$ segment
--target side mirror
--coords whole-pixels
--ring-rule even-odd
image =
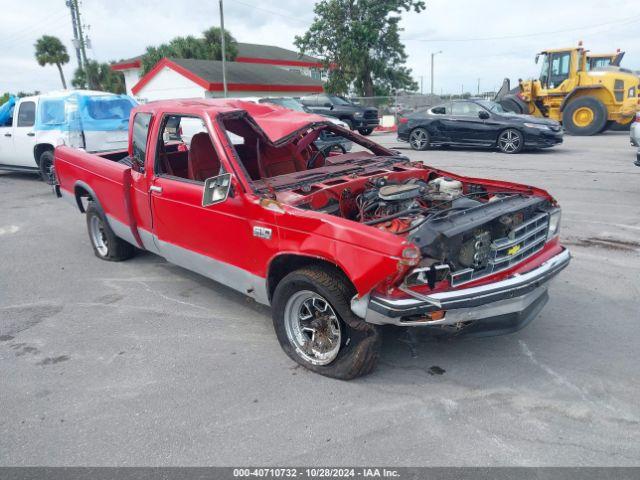
[[[332,108],[334,106],[329,102],[325,102],[323,105],[323,106],[328,108]]]
[[[132,170],[133,170],[139,173],[144,173],[144,164],[138,157],[132,156],[134,157],[131,157]]]
[[[204,207],[223,202],[227,199],[232,187],[231,176],[230,172],[206,179],[205,181],[202,202],[202,206]]]
[[[490,118],[490,113],[484,110],[482,110],[478,112],[478,117],[481,119],[485,120]]]

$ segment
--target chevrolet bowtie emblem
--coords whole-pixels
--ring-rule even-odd
[[[514,245],[514,246],[509,249],[508,249],[507,253],[511,256],[516,254],[517,253],[521,250],[521,246],[519,245]]]

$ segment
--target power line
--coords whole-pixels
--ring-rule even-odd
[[[617,24],[631,24],[640,21],[640,15],[634,17],[586,26],[558,30],[533,33],[526,34],[508,35],[488,37],[464,38],[435,38],[431,39],[417,38],[403,38],[403,41],[436,42],[446,43],[447,42],[468,42],[483,41],[502,40],[522,38],[526,38],[572,32],[577,31],[583,31],[588,29],[595,28]]]
[[[28,27],[6,37],[0,40],[0,45],[11,45],[18,41],[26,39],[35,34],[38,29],[46,24],[50,28],[53,22],[59,22],[66,14],[66,12],[58,12],[58,14],[50,16],[46,19],[33,24]],[[59,23],[55,23],[53,27],[59,26]]]

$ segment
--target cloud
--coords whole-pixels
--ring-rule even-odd
[[[640,70],[640,37],[636,34],[640,19],[640,7],[636,0],[619,0],[613,10],[610,3],[592,0],[517,2],[510,0],[473,1],[469,0],[427,0],[427,10],[419,14],[409,13],[402,15],[403,37],[409,55],[408,64],[417,80],[422,74],[425,91],[429,89],[429,61],[431,52],[442,50],[443,54],[436,56],[435,92],[456,93],[463,89],[474,92],[479,78],[482,91],[498,87],[505,76],[512,78],[536,76],[538,68],[533,61],[536,52],[543,49],[576,45],[581,38],[592,51],[612,51],[619,47],[628,52],[622,65]],[[142,53],[146,46],[165,42],[178,35],[197,35],[210,26],[219,24],[218,2],[195,0],[94,0],[83,2],[81,10],[93,47],[88,53],[90,57],[102,61],[126,58]],[[31,0],[3,10],[3,25],[10,25],[0,33],[0,91],[37,90],[44,91],[61,88],[56,67],[39,67],[33,57],[33,43],[43,34],[55,34],[65,43],[72,60],[64,69],[69,80],[76,66],[75,55],[71,42],[72,35],[70,15],[62,0]],[[304,32],[313,19],[314,0],[281,0],[276,3],[257,0],[226,0],[225,5],[225,25],[239,41],[269,44],[292,49],[294,36]],[[529,37],[481,41],[452,41],[466,39],[521,35]],[[583,30],[574,30],[583,26],[591,26]]]

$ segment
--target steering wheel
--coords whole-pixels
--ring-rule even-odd
[[[324,160],[326,160],[330,152],[337,148],[342,154],[346,154],[347,152],[346,148],[342,144],[338,143],[334,143],[332,144],[328,144],[314,152],[307,162],[306,168],[310,169],[314,168],[315,163],[320,154],[322,154]]]

